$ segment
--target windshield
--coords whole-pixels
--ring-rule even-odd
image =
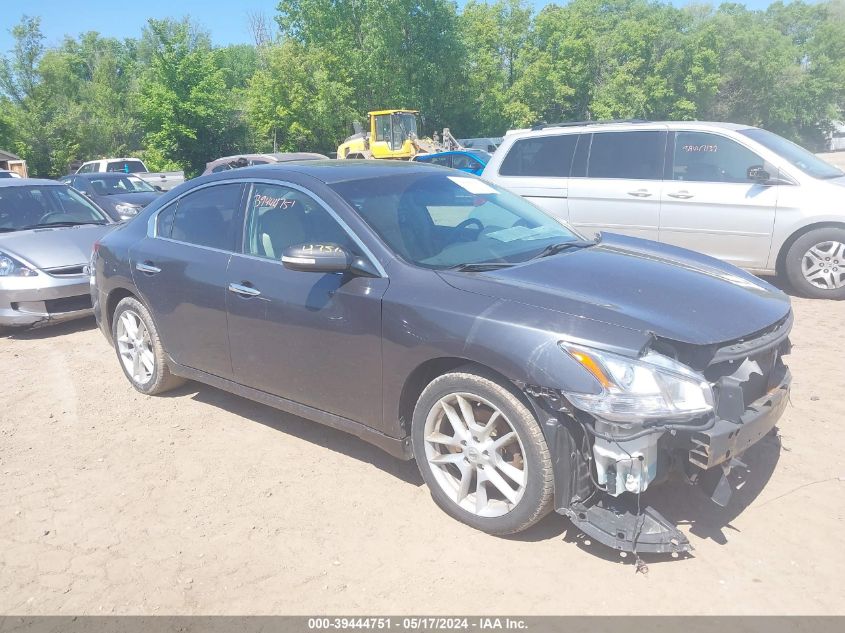
[[[156,191],[153,187],[140,178],[135,176],[125,176],[114,178],[92,178],[89,182],[95,194],[100,195],[111,195],[143,192],[147,193]]]
[[[404,174],[393,176],[336,183],[331,187],[347,201],[396,253],[408,262],[427,268],[442,269],[468,264],[497,263],[504,265],[523,262],[541,253],[552,244],[580,240],[581,236],[521,198],[473,177],[456,175]]]
[[[41,227],[84,224],[104,224],[109,221],[96,207],[81,195],[68,186],[23,186],[21,187],[0,187],[0,232],[9,232]]]
[[[785,159],[791,164],[800,169],[807,174],[816,178],[828,179],[845,176],[844,172],[816,156],[802,147],[774,133],[758,128],[748,128],[739,132],[757,142]]]

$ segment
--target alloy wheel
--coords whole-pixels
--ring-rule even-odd
[[[802,259],[802,274],[807,281],[814,286],[826,290],[835,290],[845,286],[845,244],[838,241],[825,241],[817,244],[807,250]]]
[[[151,380],[155,371],[155,358],[149,332],[140,316],[134,310],[126,310],[119,315],[117,327],[117,342],[120,358],[127,373],[136,383],[143,385]]]
[[[424,432],[426,458],[437,483],[450,499],[463,509],[479,517],[498,517],[510,512],[520,501],[525,491],[529,464],[525,463],[526,453],[517,432],[502,412],[488,401],[476,395],[467,393],[454,393],[441,398],[431,409],[426,420]]]

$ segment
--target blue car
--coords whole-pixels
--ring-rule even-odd
[[[491,154],[483,150],[473,149],[459,150],[418,155],[413,158],[414,161],[423,162],[449,167],[477,175],[481,174],[484,168],[491,158]]]

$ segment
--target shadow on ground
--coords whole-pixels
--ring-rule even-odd
[[[730,531],[738,531],[732,523],[759,495],[774,472],[781,450],[780,440],[774,432],[747,450],[741,457],[746,467],[734,466],[729,478],[735,491],[724,509],[712,502],[702,486],[692,486],[680,480],[673,480],[648,491],[643,497],[643,507],[651,505],[672,523],[682,526],[687,525],[692,536],[701,539],[709,539],[721,545],[727,544]],[[206,385],[190,382],[168,395],[187,396],[239,416],[371,465],[413,486],[420,486],[424,483],[413,461],[402,461],[351,435]],[[622,557],[618,551],[590,540],[565,517],[553,513],[531,528],[507,539],[534,542],[559,538],[607,561],[634,565],[637,561],[635,556]],[[647,564],[675,561],[671,555],[644,554],[639,557]],[[717,470],[707,474],[714,477],[722,472]],[[678,558],[691,558],[688,553]]]
[[[802,296],[795,292],[784,276],[780,275],[776,276],[760,276],[760,279],[774,286],[788,295],[793,298],[799,298]]]
[[[423,481],[414,462],[397,459],[378,448],[354,436],[310,420],[305,419],[207,385],[191,381],[184,386],[165,395],[176,397],[190,395],[194,400],[217,407],[231,413],[360,461],[365,462],[413,486],[423,486]]]
[[[56,324],[52,324],[31,328],[8,328],[0,330],[0,338],[6,338],[16,340],[36,340],[53,338],[93,329],[97,327],[95,319],[92,316]]]

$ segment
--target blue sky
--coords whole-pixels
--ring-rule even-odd
[[[250,42],[247,17],[250,12],[261,11],[270,16],[274,15],[278,0],[85,0],[78,2],[67,0],[26,0],[19,2],[0,0],[4,6],[0,11],[0,55],[9,50],[12,45],[10,30],[23,14],[40,16],[47,45],[55,45],[61,42],[65,34],[75,35],[86,31],[95,30],[106,36],[121,38],[138,36],[147,18],[179,17],[190,15],[211,32],[212,40],[219,45]],[[751,8],[762,8],[770,5],[770,0],[746,0],[745,5]],[[545,0],[533,0],[534,6],[541,7],[549,2]],[[684,5],[689,0],[672,0],[675,4]],[[710,0],[716,5],[720,0]]]

